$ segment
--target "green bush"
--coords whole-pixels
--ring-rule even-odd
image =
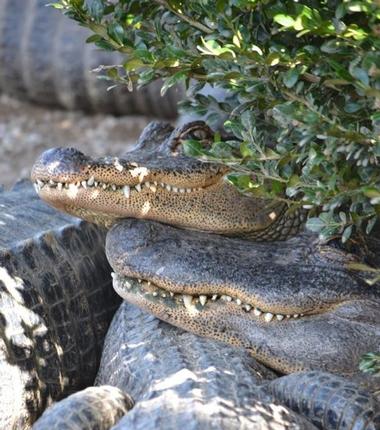
[[[217,134],[212,146],[206,149],[193,140],[186,143],[187,154],[224,163],[232,168],[227,180],[246,193],[264,198],[285,201],[292,207],[302,206],[309,210],[308,227],[324,238],[341,235],[344,242],[356,231],[370,232],[380,213],[380,54],[380,1],[345,1],[196,0],[121,0],[117,1],[95,0],[63,0],[52,4],[94,32],[89,41],[104,49],[117,50],[125,54],[125,63],[105,69],[108,78],[127,84],[131,89],[134,84],[143,85],[157,78],[164,78],[162,92],[181,81],[189,88],[189,98],[181,104],[183,109],[207,115],[210,124],[227,115],[225,127],[232,137],[223,142]],[[221,102],[197,92],[207,83],[225,89],[229,96]]]

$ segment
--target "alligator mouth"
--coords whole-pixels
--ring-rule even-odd
[[[139,193],[145,188],[151,192],[155,193],[159,189],[165,190],[169,192],[184,194],[203,190],[209,187],[210,185],[199,187],[181,187],[164,182],[152,181],[154,182],[147,181],[139,183],[135,185],[122,185],[103,182],[95,180],[94,176],[92,176],[87,180],[72,182],[59,182],[52,180],[45,181],[38,179],[34,182],[34,186],[37,193],[44,191],[60,191],[67,192],[68,196],[72,196],[73,198],[82,190],[97,190],[121,192],[126,198],[130,198],[133,192]]]
[[[243,302],[240,298],[222,294],[203,294],[197,295],[183,294],[165,289],[150,281],[130,277],[113,272],[112,275],[114,288],[119,295],[138,305],[149,302],[168,308],[181,309],[186,309],[189,314],[193,316],[208,309],[209,306],[226,305],[235,306],[236,311],[253,318],[258,322],[267,323],[279,322],[284,323],[289,320],[304,318],[317,313],[310,310],[296,313],[277,313],[270,309],[263,309],[253,303]]]

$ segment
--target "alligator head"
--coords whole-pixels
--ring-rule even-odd
[[[285,373],[304,370],[317,369],[348,375],[358,372],[358,363],[362,354],[369,352],[380,352],[380,285],[369,287],[358,272],[347,271],[345,264],[359,259],[331,246],[314,244],[309,235],[303,234],[284,242],[252,244],[244,240],[179,229],[148,221],[125,220],[111,229],[107,236],[106,253],[114,272],[114,288],[125,299],[145,309],[159,318],[188,331],[250,349],[255,357],[270,367]]]
[[[216,233],[259,239],[284,239],[297,232],[302,223],[302,216],[299,212],[287,213],[285,205],[242,195],[232,186],[225,182],[223,178],[228,169],[220,164],[202,162],[183,154],[181,143],[184,139],[194,138],[200,140],[205,144],[209,144],[213,136],[211,130],[202,122],[193,122],[180,129],[174,129],[166,124],[153,123],[145,129],[136,147],[121,158],[108,157],[99,159],[92,159],[73,148],[60,148],[48,150],[36,161],[31,175],[40,197],[56,208],[85,219],[109,227],[121,218],[133,217],[154,220],[182,227]]]

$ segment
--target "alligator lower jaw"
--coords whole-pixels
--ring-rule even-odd
[[[244,303],[238,298],[234,298],[228,295],[213,294],[209,295],[186,295],[173,292],[159,287],[151,282],[120,275],[112,272],[114,290],[123,298],[130,299],[137,304],[141,304],[144,302],[149,302],[168,308],[186,309],[190,315],[195,315],[206,310],[211,306],[226,305],[234,306],[234,310],[244,315],[254,319],[259,323],[284,323],[289,320],[311,317],[303,313],[281,314],[262,310],[252,304]]]

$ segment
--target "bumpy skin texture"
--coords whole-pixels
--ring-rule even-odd
[[[0,193],[0,408],[0,429],[28,429],[48,404],[92,383],[97,370],[104,338],[110,321],[119,302],[111,287],[109,273],[110,269],[104,254],[104,232],[94,226],[57,212],[39,200],[30,183],[18,185],[13,191]]]
[[[114,397],[109,392],[109,385],[86,390],[58,403],[46,412],[36,425],[35,430],[66,429],[102,429],[105,421],[116,422],[112,430],[143,429],[158,429],[176,430],[182,428],[189,430],[232,429],[296,429],[311,430],[317,428],[325,430],[378,430],[380,422],[380,402],[357,384],[335,375],[319,371],[299,373],[277,378],[273,372],[256,362],[247,350],[197,336],[167,324],[131,305],[125,301],[115,315],[106,338],[99,372],[97,378],[97,384],[109,384],[125,392],[132,393],[136,400],[134,408],[121,418],[121,408],[109,409]],[[105,391],[105,405],[97,409],[98,397],[94,393]],[[78,417],[88,416],[89,420],[79,428]],[[61,422],[66,412],[67,420]]]
[[[97,384],[108,384],[116,386],[132,395],[136,403],[134,408],[115,426],[113,430],[166,429],[170,430],[237,429],[310,429],[315,428],[305,420],[285,407],[276,406],[258,401],[254,391],[257,386],[275,377],[274,373],[257,363],[245,349],[237,349],[210,339],[205,339],[183,331],[167,324],[124,302],[114,317],[105,342],[101,365],[97,378]]]
[[[107,430],[117,423],[121,417],[127,413],[134,405],[133,400],[128,395],[118,388],[110,386],[102,386],[100,387],[91,387],[70,396],[47,409],[40,418],[33,426],[33,430],[50,430],[54,429],[65,430]]]
[[[47,151],[36,161],[32,171],[32,177],[41,198],[58,209],[108,227],[115,223],[118,219],[130,217],[155,220],[181,227],[258,240],[281,240],[297,233],[303,223],[303,213],[298,211],[288,211],[282,203],[268,201],[243,195],[234,187],[224,181],[223,176],[229,170],[225,166],[202,162],[190,157],[183,155],[181,143],[184,139],[195,138],[209,145],[213,136],[212,132],[202,121],[196,121],[175,130],[169,124],[152,123],[144,130],[136,147],[119,158],[92,159],[73,148],[58,148]]]
[[[97,79],[97,74],[91,71],[101,65],[123,64],[123,59],[120,54],[101,51],[92,44],[86,44],[85,40],[91,34],[75,22],[64,16],[62,12],[46,6],[47,0],[0,0],[0,83],[0,90],[13,96],[36,103],[61,107],[72,110],[80,109],[92,112],[103,112],[113,114],[142,114],[165,118],[175,117],[177,113],[176,105],[181,93],[178,89],[170,89],[164,98],[160,96],[161,82],[156,82],[138,91],[130,92],[124,85],[109,91],[110,82]]]
[[[234,345],[248,348],[255,357],[270,367],[285,373],[317,369],[345,375],[352,375],[358,372],[358,363],[361,355],[369,351],[380,352],[380,289],[378,284],[369,288],[359,272],[351,272],[345,269],[347,263],[361,260],[357,256],[327,245],[317,245],[307,233],[284,242],[255,244],[237,239],[180,229],[153,222],[137,220],[125,220],[111,229],[107,236],[106,247],[107,256],[115,272],[114,288],[124,299],[137,305],[166,321],[200,335],[215,338]],[[206,296],[207,301],[203,306],[200,302],[200,295]],[[261,309],[261,316],[256,316],[253,309]],[[379,251],[379,241],[374,239],[375,249]],[[272,315],[270,322],[265,320],[267,312]],[[152,283],[137,283],[138,278]],[[251,307],[249,312],[243,307],[248,303]],[[217,299],[211,300],[216,293]]]

